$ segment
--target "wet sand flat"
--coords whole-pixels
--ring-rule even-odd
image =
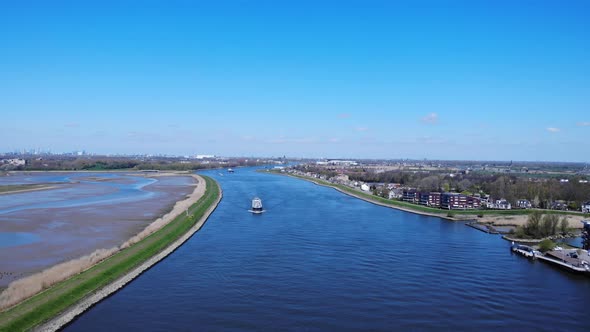
[[[33,185],[8,185],[0,186],[0,195],[18,193],[34,191],[52,189],[56,187],[55,185],[37,184]]]
[[[194,190],[195,180],[190,176],[176,175],[151,178],[127,173],[117,174],[92,174],[63,173],[59,179],[67,178],[70,183],[50,190],[4,195],[0,198],[0,232],[8,237],[12,234],[30,235],[31,243],[15,245],[0,243],[0,287],[6,287],[10,282],[56,264],[91,253],[97,249],[117,246],[141,231],[154,220],[168,212],[176,202],[183,199]],[[41,173],[37,178],[42,181],[48,175]],[[10,180],[17,182],[15,175]],[[31,176],[27,176],[27,181],[31,181]],[[105,176],[106,180],[97,179]]]

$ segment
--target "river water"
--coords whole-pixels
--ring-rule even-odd
[[[257,173],[252,169],[237,169],[235,174],[208,171],[202,173],[216,178],[225,193],[223,199],[202,230],[175,252],[117,293],[97,305],[64,329],[71,331],[139,330],[143,331],[282,330],[383,330],[421,330],[588,331],[587,319],[590,308],[590,278],[580,277],[554,268],[541,262],[532,262],[510,253],[509,244],[497,236],[489,235],[458,223],[377,206],[308,182],[283,176]],[[253,196],[261,196],[267,211],[260,216],[247,213]]]

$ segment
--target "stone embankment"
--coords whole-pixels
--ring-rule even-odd
[[[563,235],[560,234],[558,235],[549,236],[544,238],[538,239],[525,239],[512,237],[509,235],[505,235],[501,237],[504,239],[510,241],[521,243],[539,243],[544,240],[547,239],[554,241],[554,240],[558,240],[570,238],[574,238],[580,236],[580,233],[576,234],[571,232]]]

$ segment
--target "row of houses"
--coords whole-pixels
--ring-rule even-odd
[[[373,188],[379,189],[388,193],[388,198],[400,200],[411,203],[437,208],[462,210],[483,208],[501,210],[510,210],[514,208],[523,209],[528,209],[533,208],[533,204],[527,199],[519,199],[514,206],[507,200],[503,198],[494,201],[489,195],[483,195],[475,194],[472,196],[459,193],[449,192],[421,192],[414,188],[405,188],[400,184],[395,183],[391,184],[375,183],[370,184],[356,181],[351,181],[348,175],[341,174],[328,178],[324,175],[315,174],[311,172],[303,172],[294,170],[290,170],[289,172],[316,178],[362,190],[368,193]],[[567,210],[567,204],[562,201],[553,201],[548,209],[559,210]],[[590,213],[590,201],[583,203],[581,209],[585,213]]]
[[[444,209],[477,209],[483,207],[488,209],[505,210],[509,210],[513,209],[512,204],[507,200],[503,198],[496,200],[491,199],[488,194],[484,197],[478,196],[471,196],[458,193],[448,192],[443,193],[437,192],[420,192],[415,189],[403,189],[398,188],[390,190],[389,199],[399,199],[406,202]],[[553,201],[548,208],[552,210],[568,210],[567,202],[563,201]],[[523,209],[529,209],[534,207],[529,200],[523,199],[518,199],[514,208]],[[582,203],[581,210],[584,213],[590,213],[590,201]]]
[[[557,200],[548,203],[547,209],[553,210],[557,210],[566,211],[572,210],[572,208],[568,202],[563,200]],[[531,203],[527,200],[518,200],[518,207],[526,209],[533,207]],[[585,202],[581,204],[581,212],[586,213],[590,213],[590,200],[589,202]]]
[[[453,209],[478,209],[482,207],[490,209],[511,210],[513,205],[505,199],[493,200],[488,196],[483,197],[474,195],[475,196],[465,195],[460,193],[448,192],[420,192],[415,189],[391,189],[389,199],[400,199],[406,202],[432,207],[452,210]],[[530,208],[530,202],[522,200],[520,208]]]
[[[442,193],[438,192],[419,192],[415,189],[407,189],[402,191],[402,201],[418,204],[431,207],[435,207],[445,209],[478,209],[481,205],[481,199],[477,197],[465,195],[460,193],[446,192]]]

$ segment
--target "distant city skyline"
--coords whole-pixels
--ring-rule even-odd
[[[559,161],[590,162],[585,150],[590,134],[590,45],[588,41],[590,2],[435,1],[279,2],[110,2],[85,3],[55,1],[51,2],[17,2],[0,4],[0,29],[11,33],[1,34],[0,72],[1,152],[35,148],[60,152],[85,150],[96,154],[141,154],[305,157],[399,159]]]

